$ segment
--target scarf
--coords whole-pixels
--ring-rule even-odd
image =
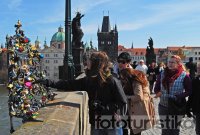
[[[184,71],[181,64],[180,66],[179,64],[178,69],[172,70],[167,67],[164,72],[164,77],[162,81],[162,83],[165,89],[169,91],[169,88],[171,84],[173,84],[174,81],[181,75],[182,71]]]

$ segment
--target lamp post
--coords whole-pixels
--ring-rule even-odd
[[[6,60],[7,64],[6,62],[7,70],[7,79],[9,82],[9,69],[8,71],[9,65],[9,54],[7,51],[7,62]],[[9,45],[9,39],[10,41],[9,37],[10,38],[7,34],[6,36],[6,43],[5,46],[6,44],[5,48],[6,46],[7,50],[8,52]]]
[[[70,79],[74,79],[75,71],[73,60],[72,52],[71,35],[71,0],[66,0],[65,13],[65,48],[64,65],[64,70],[63,68],[64,74],[63,79],[69,80]]]

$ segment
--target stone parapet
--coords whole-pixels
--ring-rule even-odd
[[[56,97],[54,101],[50,101],[47,105],[46,107],[40,109],[38,118],[36,120],[28,122],[25,123],[14,132],[13,135],[86,135],[90,134],[90,129],[88,111],[88,97],[86,92],[55,92],[58,94]]]

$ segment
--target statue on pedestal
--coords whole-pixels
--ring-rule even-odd
[[[81,28],[81,21],[80,23],[81,18],[85,15],[81,15],[81,13],[79,12],[77,12],[76,17],[73,18],[72,23],[72,36],[73,34],[72,41],[72,45],[76,47],[82,47],[82,41],[81,40],[84,34]]]

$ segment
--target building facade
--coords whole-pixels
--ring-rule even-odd
[[[1,54],[0,52],[0,83],[4,83],[7,82],[8,78],[8,74],[7,61],[7,53],[6,52],[2,52]]]
[[[44,55],[44,59],[43,57],[41,67],[42,70],[46,70],[46,75],[47,79],[49,79],[57,81],[59,80],[59,66],[62,66],[63,64],[65,49],[65,34],[62,27],[61,26],[58,28],[58,32],[57,32],[53,35],[51,40],[50,42],[50,46],[47,45],[46,41],[44,41],[44,49],[41,49],[40,52]],[[38,41],[34,43],[39,43]]]
[[[183,46],[169,46],[165,48],[154,48],[154,51],[156,55],[156,61],[157,63],[164,62],[166,65],[168,61],[170,57],[170,56],[175,55],[179,55],[184,63],[188,62],[190,57],[194,58],[193,59],[193,62],[196,63],[200,62],[200,47],[195,47],[187,46],[189,47]],[[134,62],[132,61],[140,62],[138,61],[142,59],[146,62],[146,57],[145,59],[146,52],[146,48],[125,48],[124,46],[120,45],[118,47],[118,54],[120,54],[122,52],[128,52],[131,56],[132,60],[130,61]]]
[[[97,38],[98,36],[98,49],[99,51],[103,51],[107,53],[107,54],[111,60],[111,61],[115,61],[118,55],[118,33],[116,24],[115,26],[112,30],[110,24],[109,16],[105,16],[104,15],[103,20],[101,31],[98,27]]]

